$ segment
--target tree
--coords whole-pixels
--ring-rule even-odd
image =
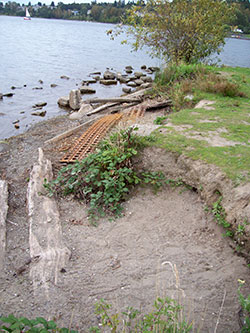
[[[129,25],[127,32],[134,37],[135,41],[132,46],[136,50],[145,46],[149,47],[152,55],[163,56],[167,61],[171,60],[177,63],[181,61],[188,63],[200,61],[204,59],[213,53],[220,53],[220,48],[224,43],[224,39],[226,35],[224,28],[224,24],[229,22],[233,14],[233,7],[223,1],[217,0],[173,0],[172,2],[165,0],[150,0],[145,4],[137,5],[132,7],[127,13],[127,18],[125,22]]]

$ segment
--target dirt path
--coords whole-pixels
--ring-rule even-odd
[[[0,314],[13,313],[18,316],[23,315],[32,318],[39,316],[57,320],[60,326],[68,327],[71,322],[73,327],[81,332],[88,332],[89,326],[98,324],[94,312],[94,303],[102,297],[112,304],[115,309],[123,310],[127,305],[149,311],[156,296],[166,296],[178,298],[185,305],[188,317],[194,321],[194,327],[202,332],[213,332],[218,324],[217,332],[240,332],[238,318],[239,305],[237,297],[237,282],[239,278],[246,281],[243,292],[249,295],[250,287],[249,269],[244,259],[234,254],[227,239],[222,236],[222,231],[214,222],[211,215],[204,212],[204,204],[195,192],[185,190],[180,193],[180,189],[167,188],[155,195],[150,190],[141,188],[136,191],[125,205],[125,216],[113,222],[106,220],[100,221],[98,227],[91,226],[87,218],[85,207],[68,199],[62,199],[58,201],[64,241],[71,252],[71,258],[66,267],[58,273],[58,280],[56,284],[47,280],[49,299],[42,289],[34,294],[29,272],[36,262],[29,262],[29,228],[26,210],[26,195],[29,172],[38,155],[37,148],[45,141],[60,132],[78,124],[62,118],[39,125],[21,137],[10,140],[9,149],[1,156],[0,167],[2,177],[9,182],[9,210],[7,218],[7,241],[5,269],[0,273],[0,291],[1,295]],[[220,317],[219,314],[223,298],[225,298]]]

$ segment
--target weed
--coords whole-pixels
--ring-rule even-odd
[[[165,116],[159,116],[154,120],[154,124],[159,125],[161,125],[165,123],[165,120],[168,118]]]
[[[233,237],[233,233],[230,229],[231,225],[230,223],[226,221],[226,216],[225,209],[224,209],[221,204],[222,198],[221,195],[218,200],[213,204],[212,208],[212,212],[217,223],[222,226],[226,229],[226,231],[225,235],[229,237]]]
[[[105,327],[109,327],[111,332],[124,332],[122,333],[131,332],[171,332],[181,333],[190,332],[192,328],[192,324],[185,321],[182,314],[182,307],[174,300],[167,297],[163,299],[158,297],[155,301],[153,311],[147,314],[143,314],[132,307],[128,307],[124,312],[111,314],[112,306],[101,299],[96,305],[96,309],[95,313],[101,318],[101,325],[105,331]],[[103,331],[98,327],[92,327],[91,332],[99,333]]]
[[[12,314],[11,314],[7,317],[0,317],[0,321],[6,324],[0,325],[0,328],[1,332],[8,332],[19,333],[24,332],[37,333],[41,332],[42,333],[52,332],[69,333],[77,333],[77,331],[68,329],[66,328],[58,328],[56,323],[53,321],[48,321],[42,317],[37,317],[36,319],[30,320],[24,317],[17,318]]]
[[[250,294],[246,299],[241,292],[241,288],[245,282],[246,281],[238,280],[239,284],[238,291],[239,302],[242,308],[244,319],[243,326],[241,330],[241,333],[245,333],[250,332]]]

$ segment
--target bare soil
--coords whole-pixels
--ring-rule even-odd
[[[222,235],[223,231],[216,225],[211,214],[204,211],[205,203],[197,192],[179,188],[167,187],[155,194],[148,188],[139,188],[132,193],[129,201],[124,204],[124,216],[111,222],[107,219],[100,220],[97,227],[92,226],[87,218],[86,207],[70,198],[58,200],[64,242],[71,252],[71,257],[68,263],[58,274],[57,284],[48,280],[48,290],[34,293],[29,271],[36,262],[30,261],[29,228],[26,206],[26,194],[30,171],[38,156],[37,149],[43,146],[45,141],[79,123],[64,117],[60,117],[39,124],[21,136],[11,138],[1,154],[0,167],[1,179],[7,179],[9,186],[9,209],[7,219],[7,244],[4,270],[0,274],[0,290],[1,296],[0,315],[14,314],[31,318],[38,316],[56,320],[61,327],[71,327],[85,333],[91,325],[97,325],[98,321],[94,313],[94,305],[101,297],[111,303],[115,309],[122,311],[129,305],[146,312],[151,310],[154,299],[158,296],[167,296],[176,298],[185,306],[187,318],[194,321],[194,331],[207,332],[240,332],[239,304],[237,294],[238,278],[246,281],[242,291],[247,296],[250,291],[250,280],[249,269],[244,258],[237,255],[232,249],[230,241]],[[149,149],[143,157],[143,163],[158,167],[164,156],[162,151]],[[56,166],[57,155],[48,150],[48,155]]]

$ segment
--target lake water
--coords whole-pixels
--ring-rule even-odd
[[[96,71],[103,71],[107,68],[122,72],[127,65],[132,65],[136,71],[144,64],[148,66],[160,65],[160,61],[149,57],[146,52],[131,53],[129,45],[121,45],[119,38],[112,42],[106,34],[106,31],[114,27],[113,25],[87,22],[58,20],[36,19],[25,21],[19,17],[12,17],[0,16],[0,93],[14,92],[14,97],[5,97],[0,102],[0,140],[24,132],[32,123],[66,113],[56,105],[59,97],[68,95],[70,90],[75,89],[83,80],[88,78],[89,73]],[[234,66],[250,67],[250,41],[232,39],[228,39],[221,57],[222,63]],[[98,92],[93,96],[104,97],[120,96],[123,87],[119,84],[115,86],[103,86],[99,84],[92,85]],[[45,109],[47,113],[45,118],[31,116],[32,106],[39,102],[47,102]],[[13,122],[19,120],[20,129],[15,129]],[[69,80],[61,79],[62,74],[68,76]],[[56,88],[51,88],[50,84],[56,84]],[[11,91],[12,86],[19,88]],[[43,80],[43,85],[38,81]]]

